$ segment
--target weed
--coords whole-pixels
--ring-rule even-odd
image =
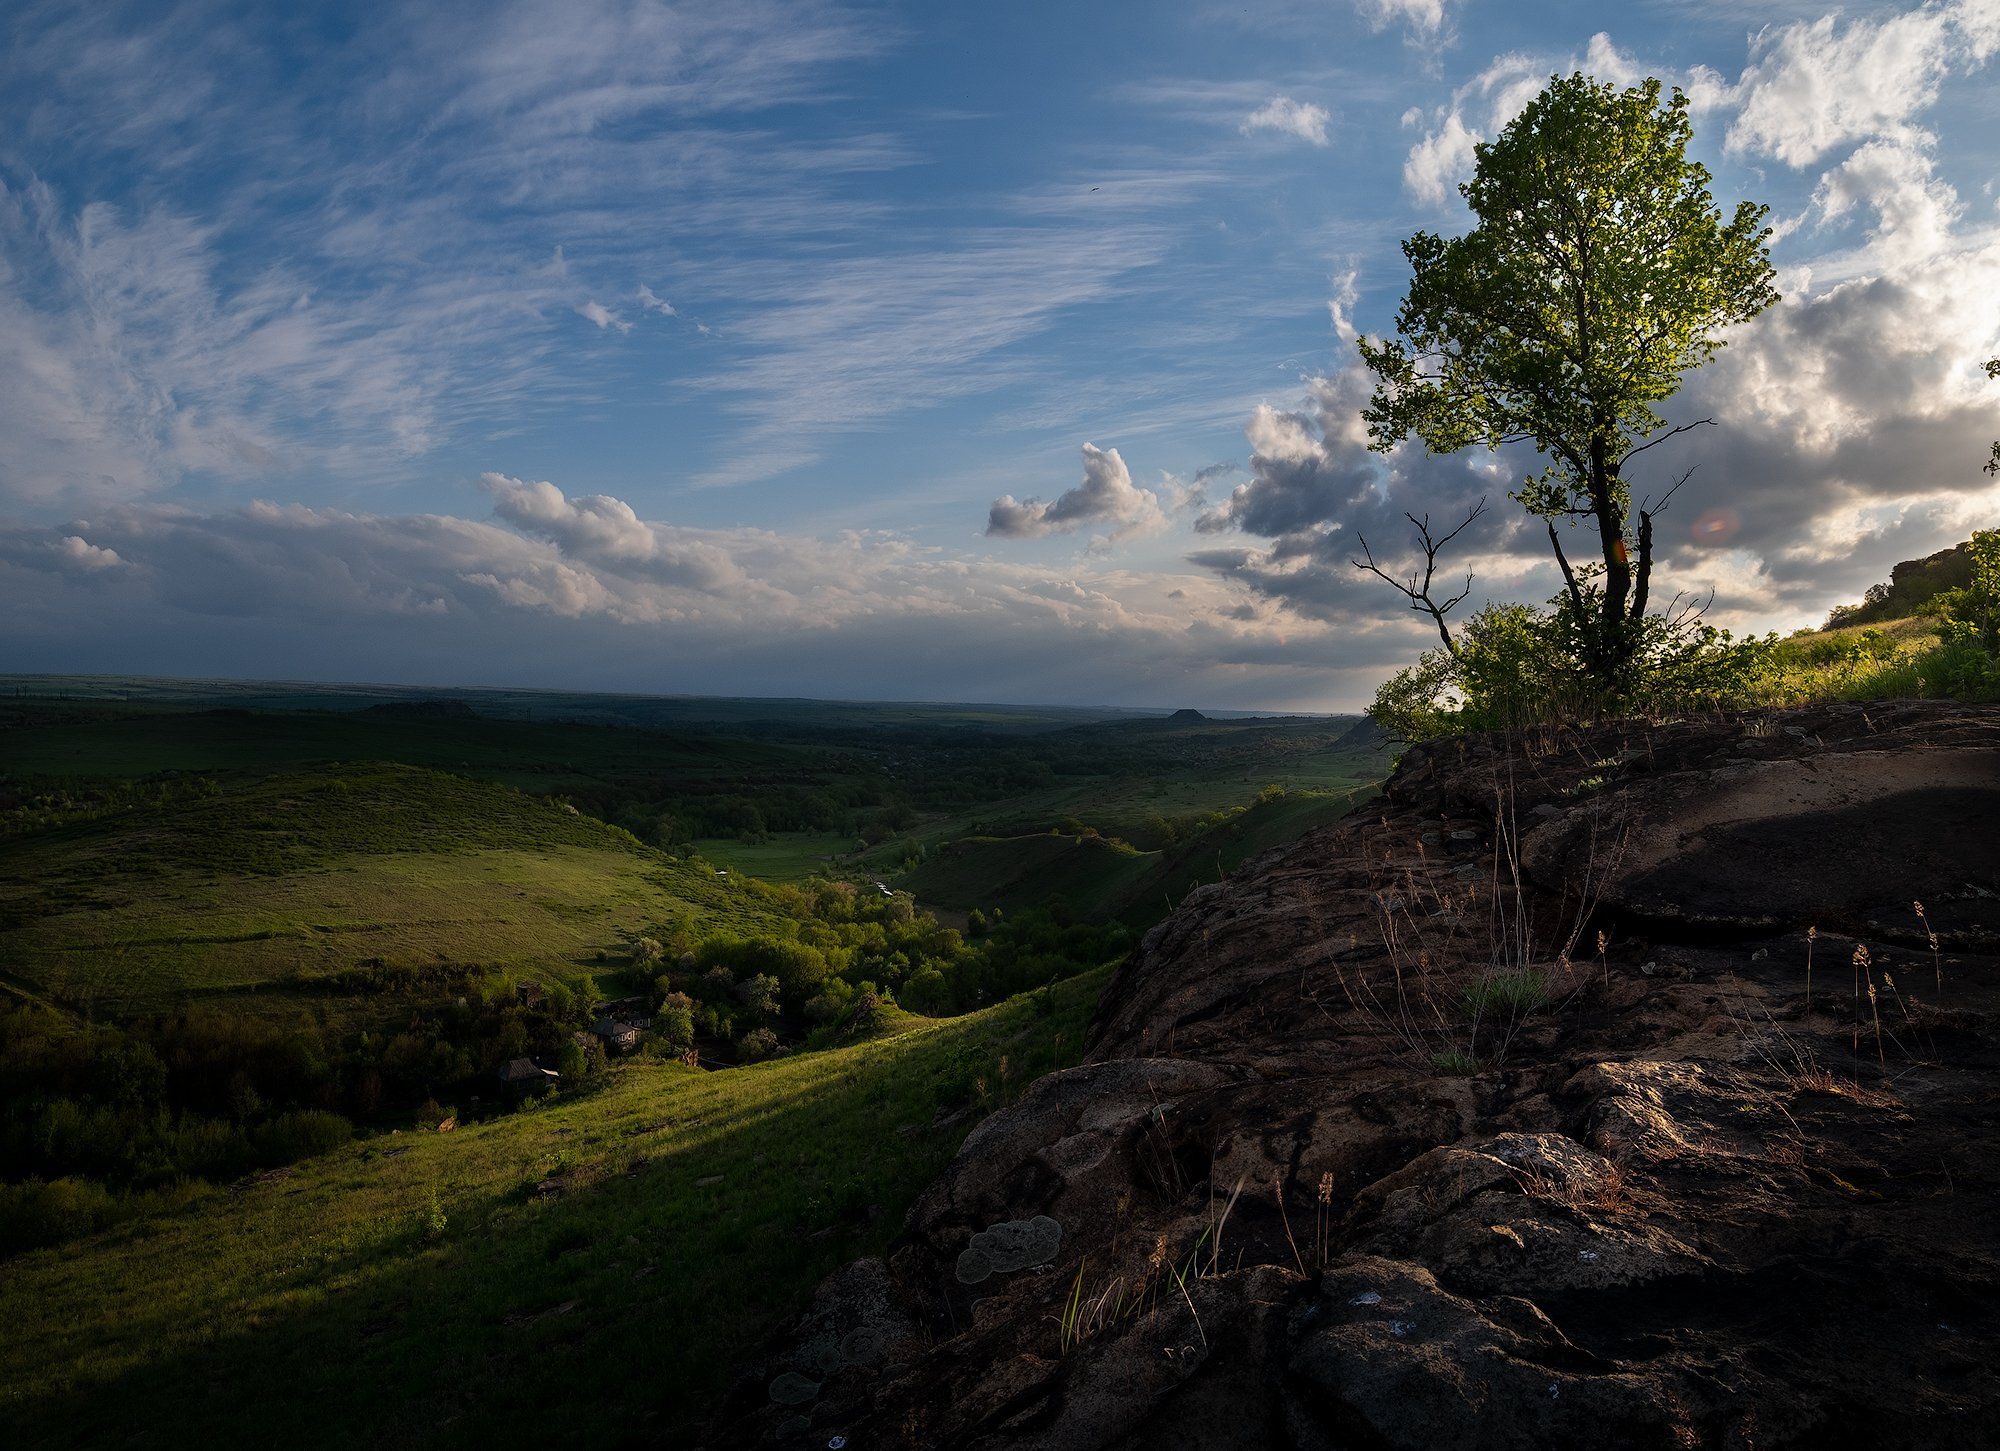
[[[1558,980],[1552,971],[1532,968],[1510,968],[1483,976],[1465,990],[1464,1000],[1468,1013],[1477,1021],[1483,1018],[1500,1018],[1517,1021],[1544,1009],[1557,995]]]
[[[1938,935],[1929,922],[1922,901],[1912,901],[1912,909],[1919,918],[1924,928],[1929,948],[1933,959],[1936,987],[1941,999],[1942,991],[1941,962],[1939,954],[1940,941]]]
[[[1448,1048],[1433,1053],[1429,1065],[1440,1074],[1452,1077],[1471,1077],[1482,1071],[1484,1065],[1477,1057],[1460,1049]]]

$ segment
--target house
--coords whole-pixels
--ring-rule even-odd
[[[636,1024],[606,1016],[599,1019],[592,1026],[591,1033],[602,1042],[607,1052],[627,1052],[635,1050],[639,1045],[640,1031]]]
[[[494,1072],[503,1085],[512,1090],[533,1090],[554,1084],[560,1076],[555,1070],[540,1067],[531,1058],[519,1057],[509,1061]]]

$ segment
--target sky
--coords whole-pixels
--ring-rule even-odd
[[[1558,70],[1683,86],[1719,202],[1769,205],[1782,302],[1738,331],[1666,411],[1718,421],[1648,453],[1632,475],[1642,496],[1695,469],[1660,523],[1662,580],[1740,630],[1810,626],[1890,570],[2000,520],[2000,492],[1980,467],[2000,429],[2000,390],[1979,367],[2000,345],[2000,0],[1848,5],[1641,0],[1617,6],[1489,0],[1023,0],[997,5],[791,0],[35,5],[0,7],[0,669],[723,694],[1299,710],[1355,708],[1435,636],[1350,560],[1360,535],[1385,557],[1407,547],[1406,511],[1452,519],[1484,495],[1493,507],[1458,543],[1482,599],[1548,599],[1559,581],[1506,491],[1540,465],[1520,452],[1368,452],[1355,337],[1389,330],[1407,278],[1401,239],[1470,225],[1458,192],[1474,154]]]

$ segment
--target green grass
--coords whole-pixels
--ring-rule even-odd
[[[720,1074],[638,1062],[615,1070],[601,1089],[455,1132],[375,1138],[142,1225],[10,1262],[0,1278],[0,1444],[25,1447],[248,1445],[272,1440],[299,1447],[669,1444],[707,1412],[739,1357],[801,1307],[815,1282],[842,1262],[882,1248],[978,1114],[1040,1073],[1074,1060],[1102,972],[956,1020],[899,1019],[887,1037]],[[565,1180],[561,1195],[538,1199],[532,1187],[552,1174]],[[931,1127],[943,1109],[976,1110],[949,1128]]]
[[[671,861],[616,830],[540,797],[412,767],[373,764],[312,769],[226,784],[218,794],[34,834],[0,844],[0,959],[10,980],[74,1007],[116,1014],[159,1010],[194,997],[226,995],[241,1009],[293,1013],[318,979],[373,958],[395,966],[480,962],[574,979],[593,974],[598,953],[618,946],[618,932],[684,912],[706,925],[753,927],[770,915],[748,892],[696,864]]]
[[[707,838],[694,841],[693,848],[703,859],[734,873],[746,873],[769,881],[795,883],[817,876],[850,874],[848,859],[855,846],[855,838],[847,834],[781,833],[761,842],[747,843],[725,838]]]
[[[996,907],[1011,912],[1064,900],[1083,920],[1120,921],[1138,929],[1152,924],[1195,887],[1220,878],[1252,856],[1294,840],[1306,832],[1341,818],[1367,793],[1358,789],[1337,794],[1295,791],[1252,804],[1191,839],[1148,852],[1098,837],[1041,833],[1012,837],[972,837],[944,843],[896,880],[923,902],[956,911]]]
[[[1906,698],[2000,699],[2000,667],[1975,644],[1942,644],[1933,619],[1913,617],[1855,626],[1843,626],[1798,634],[1777,643],[1754,684],[1753,695],[1758,704],[1788,706],[1835,699],[1859,701]]]

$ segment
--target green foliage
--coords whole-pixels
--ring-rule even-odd
[[[1772,646],[1761,662],[1749,695],[1759,704],[1794,705],[1816,700],[1939,697],[1973,700],[2000,699],[2000,530],[1981,531],[1957,548],[1911,566],[1898,566],[1892,585],[1871,587],[1868,604],[1836,610],[1826,629],[1801,632]],[[1909,612],[1902,618],[1886,617],[1882,611],[1899,608]],[[1863,626],[1847,622],[1865,619],[1878,622]]]
[[[1693,620],[1650,616],[1637,624],[1632,668],[1610,684],[1589,656],[1589,618],[1579,614],[1566,594],[1541,610],[1522,605],[1490,605],[1470,618],[1459,631],[1457,652],[1434,650],[1381,685],[1368,713],[1381,726],[1406,740],[1419,741],[1464,731],[1501,730],[1551,722],[1621,714],[1642,714],[1747,703],[1773,641],[1766,639],[1735,640],[1729,633]]]
[[[1897,564],[1890,580],[1870,586],[1859,604],[1837,606],[1830,614],[1825,627],[1829,630],[1862,625],[1877,625],[1919,614],[1942,615],[1950,612],[1954,598],[1971,583],[1973,567],[1972,548],[1969,542],[1924,559]]]
[[[512,1057],[531,1055],[555,1064],[568,1085],[586,1078],[592,1066],[572,1035],[588,1014],[585,1002],[551,984],[525,1004],[504,976],[461,976],[450,995],[406,997],[394,1032],[334,1027],[306,1014],[289,1027],[208,1010],[86,1026],[32,1003],[0,1003],[0,1182],[21,1189],[12,1199],[25,1227],[14,1237],[0,1213],[0,1254],[48,1241],[40,1207],[76,1190],[27,1190],[25,1184],[91,1183],[115,1206],[76,1217],[75,1234],[131,1212],[115,1204],[143,1205],[183,1186],[227,1182],[255,1169],[277,1167],[324,1154],[350,1141],[356,1121],[406,1121],[413,1106],[427,1102],[436,1122],[438,1096],[499,1098],[490,1072]]]
[[[1463,1006],[1467,1015],[1477,1021],[1496,1020],[1511,1023],[1541,1010],[1554,1000],[1557,993],[1557,981],[1549,971],[1535,968],[1501,970],[1486,974],[1466,991]]]
[[[920,1190],[943,1168],[978,1118],[1046,1071],[1075,1062],[1103,975],[1057,986],[1052,1013],[1026,1000],[951,1021],[899,1020],[868,1041],[714,1074],[646,1061],[620,1063],[600,1093],[437,1133],[366,1142],[302,1164],[282,1181],[199,1195],[146,1228],[11,1261],[0,1275],[0,1314],[13,1329],[0,1343],[0,1442],[54,1448],[161,1442],[222,1446],[253,1444],[283,1424],[286,1446],[341,1448],[421,1442],[451,1447],[604,1445],[641,1440],[690,1445],[744,1359],[803,1308],[814,1287],[836,1267],[886,1249]],[[536,1197],[532,1185],[559,1170],[572,1192]],[[42,1215],[71,1216],[86,1187]]]
[[[1657,79],[1623,91],[1579,74],[1553,79],[1495,141],[1478,144],[1474,178],[1461,188],[1477,225],[1456,239],[1421,231],[1403,244],[1413,275],[1392,340],[1361,340],[1360,351],[1379,383],[1364,416],[1378,450],[1415,436],[1434,453],[1529,442],[1551,462],[1514,495],[1530,514],[1551,521],[1590,523],[1602,581],[1590,600],[1571,587],[1586,659],[1599,674],[1622,669],[1646,645],[1640,636],[1651,564],[1650,522],[1628,538],[1631,497],[1623,462],[1666,424],[1656,407],[1723,344],[1724,331],[1775,302],[1764,207],[1742,202],[1726,221],[1710,195],[1710,173],[1686,154],[1691,137],[1688,98],[1676,88],[1663,103]]]
[[[1991,456],[1983,469],[1990,474],[2000,474],[2000,440],[1993,443]],[[2000,379],[2000,357],[1989,361],[1984,366],[1989,378]]]

